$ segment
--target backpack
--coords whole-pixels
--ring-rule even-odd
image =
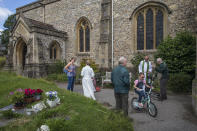
[[[64,68],[63,67],[63,72],[67,74],[68,72],[68,70]]]

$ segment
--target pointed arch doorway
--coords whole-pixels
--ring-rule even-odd
[[[17,71],[19,74],[23,74],[25,69],[25,65],[27,64],[26,59],[27,50],[27,46],[25,42],[21,39],[17,44],[16,47],[16,59]]]

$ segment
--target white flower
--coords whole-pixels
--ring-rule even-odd
[[[41,131],[50,131],[49,127],[46,125],[42,125],[40,128]]]
[[[42,111],[45,107],[46,109],[46,106],[43,101],[42,102],[35,104],[37,105],[32,106],[32,110],[36,113],[39,111]]]

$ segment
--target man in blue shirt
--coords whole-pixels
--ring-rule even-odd
[[[127,69],[126,70],[127,59],[124,57],[120,57],[119,61],[119,65],[115,68],[113,70],[111,76],[111,80],[114,88],[114,92],[116,101],[116,109],[119,110],[123,110],[125,115],[128,115],[128,95],[130,87],[129,73]]]

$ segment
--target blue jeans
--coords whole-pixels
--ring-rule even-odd
[[[139,91],[135,89],[135,91],[139,96],[138,102],[141,103],[142,97],[146,98],[145,97],[145,92],[143,91]]]
[[[75,78],[74,76],[70,77],[69,75],[68,79],[68,83],[67,90],[73,91]]]

